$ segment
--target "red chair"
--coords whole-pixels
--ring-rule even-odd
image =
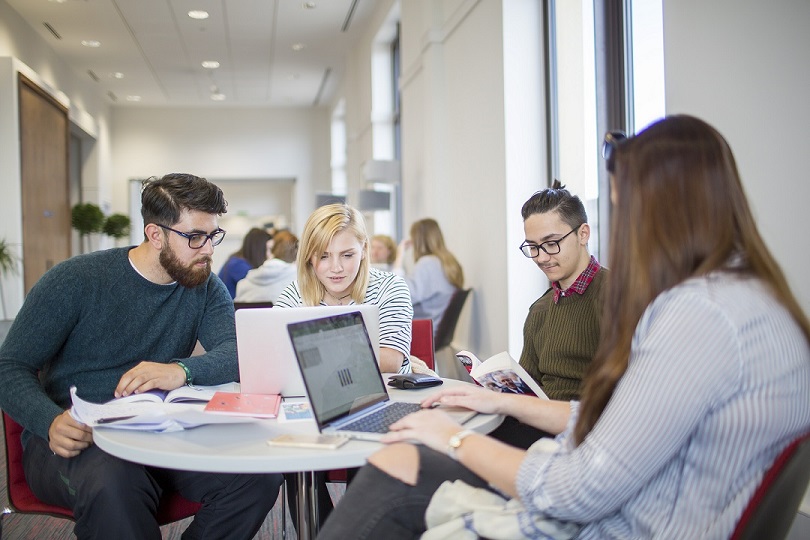
[[[70,509],[41,502],[32,492],[27,484],[24,474],[23,463],[23,450],[20,439],[23,428],[4,412],[2,414],[6,455],[7,491],[9,506],[12,512],[48,515],[73,520],[73,514]],[[187,500],[175,492],[162,494],[158,509],[157,518],[160,526],[195,515],[202,504]],[[2,516],[0,516],[0,534],[2,531]]]
[[[752,540],[766,538],[773,540],[785,539],[789,532],[810,480],[810,432],[797,439],[785,448],[766,472],[760,484],[743,513],[732,535],[730,540]]]
[[[414,319],[412,322],[412,338],[410,350],[410,354],[422,360],[426,363],[428,368],[433,369],[435,364],[434,357],[435,353],[434,348],[432,319]]]

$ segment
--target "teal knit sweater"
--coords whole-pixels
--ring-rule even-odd
[[[594,355],[599,342],[601,313],[603,304],[603,286],[607,270],[603,266],[588,287],[583,295],[574,294],[560,298],[558,304],[552,302],[553,293],[551,288],[532,305],[524,326],[524,343],[520,364],[539,384],[550,399],[561,400],[578,400],[581,381]]]
[[[176,284],[160,285],[146,280],[133,269],[128,259],[129,248],[116,248],[71,258],[53,267],[33,287],[14,321],[0,350],[0,407],[30,432],[46,439],[52,420],[70,406],[69,387],[75,385],[81,398],[98,403],[112,400],[115,387],[123,374],[141,361],[168,362],[189,358],[198,339],[208,353],[184,361],[197,384],[210,385],[238,380],[233,304],[223,282],[213,274],[200,287],[188,288]],[[28,440],[29,433],[24,433],[23,444]]]

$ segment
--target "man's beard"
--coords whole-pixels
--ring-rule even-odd
[[[167,242],[164,248],[160,252],[159,257],[159,261],[161,265],[171,278],[181,285],[187,288],[193,288],[201,285],[206,282],[211,272],[211,266],[212,262],[210,257],[206,256],[204,258],[207,264],[204,268],[197,268],[196,263],[202,259],[198,259],[186,266],[181,263]]]

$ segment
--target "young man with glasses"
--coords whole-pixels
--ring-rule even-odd
[[[590,231],[584,206],[579,198],[555,182],[555,187],[537,192],[524,203],[521,212],[524,222],[525,241],[520,246],[521,252],[535,263],[551,282],[551,286],[531,307],[524,325],[524,344],[519,363],[538,383],[551,400],[577,400],[579,396],[581,382],[594,355],[599,341],[604,282],[606,271],[588,251]],[[525,448],[546,434],[508,417],[492,435],[502,441]]]
[[[211,271],[212,253],[226,233],[217,224],[227,205],[221,190],[206,179],[187,174],[171,174],[145,182],[141,197],[145,240],[136,247],[116,248],[71,258],[50,269],[30,291],[0,350],[0,407],[25,428],[22,438],[26,479],[35,495],[42,501],[72,509],[76,518],[75,533],[78,538],[161,538],[155,511],[162,490],[178,491],[184,498],[204,503],[183,538],[253,538],[277,497],[282,475],[219,474],[158,469],[113,458],[92,444],[92,429],[71,417],[70,387],[76,385],[78,396],[95,403],[154,389],[171,390],[186,384],[212,385],[238,380],[233,304],[224,284]],[[190,358],[198,340],[206,352]]]

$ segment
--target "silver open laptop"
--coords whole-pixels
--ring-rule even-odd
[[[361,439],[377,440],[387,431],[390,424],[410,413],[421,409],[418,403],[395,402],[390,400],[383,381],[362,316],[356,312],[330,316],[288,325],[289,333],[307,391],[308,398],[320,431],[324,433],[335,433]],[[464,411],[465,418],[458,418],[462,422],[476,414],[471,411]]]
[[[285,397],[305,396],[305,388],[287,328],[288,323],[303,321],[340,313],[357,312],[361,313],[369,332],[375,358],[379,358],[379,308],[375,305],[363,305],[302,307],[294,308],[254,308],[237,310],[235,314],[237,343],[241,391],[245,393],[270,394],[279,394]]]

